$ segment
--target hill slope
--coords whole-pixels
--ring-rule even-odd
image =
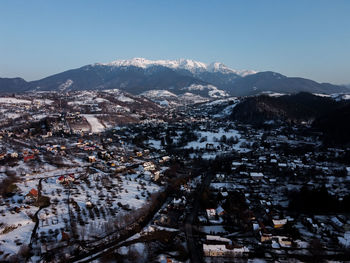
[[[324,141],[329,144],[350,144],[350,135],[349,137],[350,131],[350,102],[348,104],[342,107],[336,109],[322,116],[315,120],[313,124],[314,127],[318,128],[323,131],[324,135]]]
[[[233,108],[230,118],[246,123],[259,124],[272,120],[278,121],[297,122],[310,122],[321,116],[326,114],[342,106],[346,102],[337,102],[331,98],[316,96],[309,93],[302,92],[297,94],[278,97],[272,97],[264,95],[247,98]]]
[[[28,82],[21,78],[0,78],[0,93],[3,93],[22,92],[27,90],[29,86]]]

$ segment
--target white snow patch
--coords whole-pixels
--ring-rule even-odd
[[[270,91],[264,91],[259,94],[261,94],[266,95],[272,97],[278,97],[286,95],[285,93],[274,92]]]
[[[199,103],[206,102],[210,99],[206,98],[205,98],[199,95],[198,95],[188,92],[185,93],[180,95],[179,96],[180,101],[183,101],[185,105],[186,104]]]
[[[0,103],[9,104],[31,104],[32,102],[33,101],[20,99],[15,98],[5,97],[1,97],[0,99]]]
[[[193,84],[189,87],[185,88],[182,88],[189,91],[207,91],[209,96],[213,98],[219,98],[228,96],[228,95],[225,91],[221,90],[216,87],[212,85],[201,85]]]
[[[98,133],[104,131],[105,127],[106,126],[102,125],[95,115],[87,114],[83,114],[83,115],[86,119],[90,125],[91,127],[91,132],[96,133]]]
[[[150,90],[139,94],[148,98],[152,98],[165,97],[178,97],[175,94],[166,90]]]
[[[117,97],[115,98],[122,102],[135,102],[135,100],[131,99],[133,98],[128,97],[123,94],[121,94]]]
[[[70,87],[71,87],[74,82],[70,79],[67,79],[66,82],[65,82],[58,86],[58,88],[60,91],[64,91]]]

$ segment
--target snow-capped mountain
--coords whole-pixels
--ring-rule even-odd
[[[95,65],[100,65],[118,67],[127,67],[131,66],[143,68],[148,68],[154,66],[160,66],[169,68],[174,69],[182,69],[190,71],[192,73],[205,72],[203,71],[214,72],[218,72],[226,74],[233,73],[242,76],[244,76],[257,73],[256,71],[250,70],[235,70],[228,67],[222,63],[218,62],[214,62],[210,64],[205,64],[205,63],[192,60],[188,59],[166,60],[150,60],[143,58],[135,58],[128,60],[116,60],[109,63],[98,63]]]
[[[219,62],[208,64],[188,59],[168,60],[150,60],[143,58],[136,58],[128,60],[118,60],[108,63],[97,63],[66,71],[35,81],[27,82],[20,78],[10,79],[0,78],[0,92],[5,93],[32,91],[57,91],[62,92],[86,90],[95,90],[118,89],[137,95],[152,90],[166,90],[178,96],[183,94],[188,93],[211,99],[224,97],[228,95],[239,96],[253,95],[266,91],[281,93],[293,93],[303,91],[314,93],[323,93],[327,94],[338,93],[348,93],[349,89],[344,86],[340,86],[324,83],[318,83],[309,79],[287,77],[275,72],[258,72],[247,70],[243,71],[232,69]]]

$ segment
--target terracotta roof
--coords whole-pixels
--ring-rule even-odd
[[[33,189],[30,190],[29,194],[33,195],[34,196],[38,196],[38,191],[37,190],[33,188]]]

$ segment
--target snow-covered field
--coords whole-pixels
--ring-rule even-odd
[[[161,141],[159,140],[148,140],[148,142],[150,145],[152,147],[158,150],[162,148],[161,143]]]
[[[216,98],[220,98],[228,96],[227,92],[226,92],[223,90],[221,90],[216,87],[212,85],[200,85],[192,84],[192,85],[186,88],[182,88],[185,90],[192,91],[203,91],[207,92],[209,97]]]
[[[175,94],[166,90],[151,90],[144,92],[139,95],[151,98],[168,97],[178,97]]]
[[[96,133],[98,133],[104,131],[105,127],[97,118],[95,115],[87,114],[82,115],[85,117],[91,127],[91,132]]]
[[[207,151],[199,155],[204,159],[213,159],[219,154],[224,154],[227,150],[229,153],[232,149],[238,152],[249,152],[250,150],[243,145],[248,141],[244,138],[242,138],[241,134],[236,130],[232,129],[227,131],[222,130],[224,129],[220,129],[216,132],[212,131],[197,131],[196,133],[199,137],[197,141],[193,141],[188,143],[184,148],[187,149],[193,148],[194,150]],[[229,140],[234,139],[237,143],[228,145],[225,141],[225,136]],[[191,158],[198,157],[197,153],[190,154]],[[222,149],[219,151],[215,151],[219,148]]]
[[[232,101],[236,102],[238,100],[237,97],[228,97],[230,98],[219,99],[206,103],[207,106],[212,106],[219,105],[223,103],[231,102]]]
[[[214,115],[213,117],[218,118],[220,118],[228,116],[232,113],[233,108],[237,105],[238,105],[238,101],[237,103],[230,105],[226,107],[219,113]]]
[[[225,136],[228,138],[233,137],[237,137],[238,139],[241,137],[238,131],[237,130],[233,130],[225,131],[221,128],[220,130],[216,132],[204,131],[199,131],[198,133],[199,137],[198,141],[189,142],[184,148],[205,149],[207,144],[213,144],[215,148],[216,147],[220,144],[219,140],[223,137],[221,136]],[[206,138],[206,140],[202,142],[200,142],[201,138]]]
[[[4,97],[0,97],[0,103],[9,104],[31,104],[32,102],[33,101],[27,100],[14,98]]]
[[[68,105],[81,105],[92,104],[96,103],[96,104],[104,102],[109,102],[109,101],[103,98],[86,98],[82,97],[84,98],[80,98],[76,100],[68,102]]]
[[[262,95],[266,95],[272,97],[280,97],[288,94],[276,92],[270,91],[265,91],[263,92],[262,92],[258,95],[264,94]]]
[[[123,94],[120,94],[120,95],[116,97],[119,101],[124,102],[131,102],[131,103],[136,101],[132,99],[133,98],[128,97]]]
[[[39,178],[42,178],[42,195],[50,197],[50,206],[42,209],[38,214],[39,224],[36,232],[38,236],[37,243],[33,245],[34,249],[49,250],[62,243],[63,234],[72,235],[72,221],[76,222],[76,230],[80,239],[89,240],[94,240],[99,236],[103,237],[110,232],[128,223],[128,214],[146,205],[148,199],[151,194],[160,191],[161,187],[151,182],[150,174],[140,166],[131,173],[120,176],[115,176],[99,171],[95,173],[87,174],[85,168],[63,168],[27,176],[17,183],[18,190],[10,203],[1,203],[0,208],[0,251],[4,253],[2,257],[9,255],[16,254],[22,245],[29,245],[35,223],[31,217],[40,208],[25,203],[24,199],[31,189],[38,189]],[[69,185],[59,182],[58,178],[62,176],[66,177],[71,173],[75,178],[76,183]],[[14,207],[23,207],[18,211],[14,211]],[[42,246],[41,242],[45,242],[45,246]]]
[[[32,215],[39,209],[34,206],[29,206],[24,203],[25,195],[33,188],[37,188],[37,182],[31,181],[29,182],[23,182],[17,184],[18,189],[16,194],[11,198],[11,202],[5,204],[3,203],[0,207],[0,215],[1,213],[0,222],[0,251],[4,252],[3,257],[7,254],[16,254],[22,245],[25,245],[29,244],[31,235],[35,224],[33,220],[29,217]],[[13,210],[17,207],[18,211]]]
[[[188,92],[185,93],[178,96],[178,98],[185,104],[189,104],[200,103],[209,101],[209,99],[207,98],[201,97],[203,96],[198,95]]]

